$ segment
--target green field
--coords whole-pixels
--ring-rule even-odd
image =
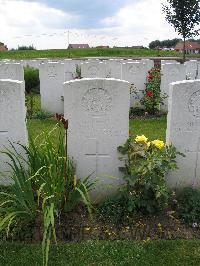
[[[20,59],[43,58],[51,58],[74,57],[101,57],[99,56],[108,57],[106,56],[113,57],[120,57],[118,56],[125,57],[178,57],[182,57],[182,54],[175,51],[162,51],[147,49],[120,48],[113,48],[103,49],[92,48],[88,49],[73,49],[69,50],[65,49],[40,50],[28,50],[12,51],[0,52],[0,59]]]
[[[132,241],[92,241],[77,243],[60,244],[60,245],[51,247],[49,265],[52,266],[63,266],[67,265],[72,266],[98,266],[112,266],[116,265],[133,266],[185,266],[196,266],[200,265],[200,240],[187,241],[175,240],[173,241],[149,241],[148,243]],[[0,266],[32,266],[41,265],[42,258],[41,253],[41,247],[38,245],[28,245],[18,244],[0,243]]]

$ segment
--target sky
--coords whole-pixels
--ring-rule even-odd
[[[0,0],[0,41],[6,44],[9,49],[24,45],[32,45],[38,49],[56,49],[67,48],[68,43],[87,43],[92,47],[99,45],[120,46],[127,46],[142,45],[147,47],[150,42],[157,39],[164,40],[178,37],[173,27],[168,24],[165,20],[161,4],[166,0]]]

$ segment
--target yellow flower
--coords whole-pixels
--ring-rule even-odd
[[[136,142],[142,142],[146,143],[148,139],[149,138],[147,138],[143,135],[139,136],[138,135],[135,139]]]
[[[147,147],[149,148],[151,144],[151,142],[147,142]]]
[[[153,145],[159,149],[162,149],[165,145],[163,141],[159,140],[155,140],[151,142]]]

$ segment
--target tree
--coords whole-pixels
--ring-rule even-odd
[[[160,40],[151,41],[153,42],[149,43],[149,47],[150,49],[154,49],[158,47],[162,48],[165,47],[170,48],[175,46],[181,39],[179,39],[175,38],[175,39],[159,41]]]
[[[165,14],[165,18],[167,22],[173,26],[178,33],[182,36],[183,40],[183,58],[185,61],[185,44],[186,38],[190,38],[198,35],[199,33],[199,27],[197,30],[197,28],[200,23],[200,4],[199,6],[200,1],[198,0],[167,0],[167,4],[163,4],[163,11]]]

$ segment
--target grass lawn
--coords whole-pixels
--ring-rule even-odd
[[[106,265],[122,265],[126,266],[130,265],[153,266],[166,266],[168,265],[173,266],[200,265],[200,241],[196,240],[187,240],[165,241],[160,240],[158,241],[149,241],[148,243],[132,241],[92,241],[77,243],[69,243],[51,247],[50,254],[49,265],[55,266],[56,265],[69,265],[73,266],[80,265]],[[24,266],[31,265],[29,266],[41,265],[42,258],[41,255],[41,247],[37,245],[28,245],[18,244],[0,243],[0,265],[5,266]]]
[[[104,56],[104,57],[108,56],[113,57],[118,56],[122,56],[127,57],[125,56],[138,57],[170,57],[168,56],[177,57],[182,57],[182,54],[175,51],[160,51],[148,49],[144,49],[122,48],[113,48],[105,49],[92,48],[88,49],[71,49],[70,51],[66,49],[62,49],[40,50],[33,50],[15,51],[11,51],[1,52],[0,55],[0,59],[20,59],[43,58],[48,58],[52,57],[52,58],[75,57],[93,57]],[[199,55],[195,55],[196,58]],[[191,54],[190,57],[192,56]]]

